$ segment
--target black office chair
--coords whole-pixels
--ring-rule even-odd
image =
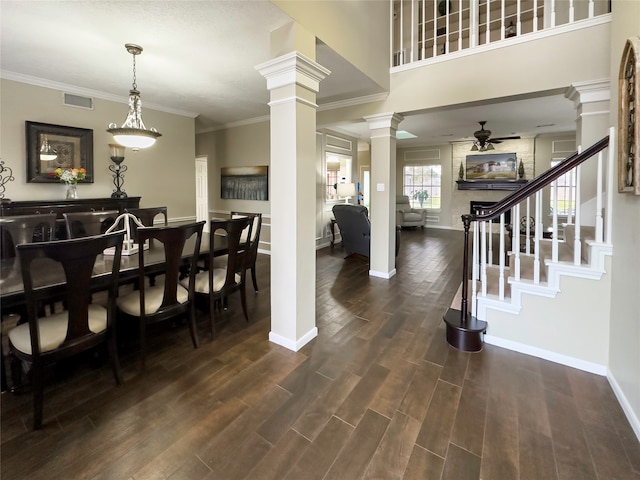
[[[118,314],[123,320],[134,319],[139,320],[142,369],[145,367],[146,349],[146,327],[148,323],[154,323],[182,316],[187,316],[194,349],[199,346],[199,342],[195,322],[194,282],[203,229],[205,221],[172,227],[146,227],[137,229],[140,242],[152,239],[162,244],[162,247],[153,245],[149,248],[163,248],[166,262],[163,282],[153,285],[145,285],[144,260],[147,251],[140,249],[139,254],[139,289],[117,299]],[[189,249],[189,257],[187,263],[183,262],[183,251],[188,240],[194,236],[193,247]],[[188,267],[188,276],[179,282],[184,267]]]
[[[33,429],[41,429],[43,420],[44,380],[43,370],[46,366],[56,363],[61,359],[95,347],[103,343],[107,343],[114,376],[118,385],[123,383],[115,341],[115,300],[117,295],[121,255],[124,233],[120,232],[108,235],[49,242],[22,244],[17,246],[25,292],[27,321],[9,331],[9,354],[12,359],[14,385],[21,385],[22,362],[31,363],[30,373],[33,392],[34,412]],[[97,257],[102,254],[103,249],[115,247],[110,275],[108,279],[107,308],[90,303],[93,268]],[[38,316],[38,305],[50,299],[52,295],[61,296],[68,309],[46,317]],[[49,289],[38,288],[40,278],[45,271],[47,275],[59,273],[62,282],[60,287],[53,292]]]

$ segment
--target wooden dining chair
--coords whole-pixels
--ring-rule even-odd
[[[54,236],[56,220],[56,213],[49,214],[40,214],[0,217],[0,237],[2,244],[0,248],[0,254],[1,258],[11,258],[16,256],[16,245],[23,243],[30,243],[54,240]]]
[[[201,222],[178,226],[164,227],[146,227],[137,229],[140,242],[153,239],[157,243],[151,245],[149,250],[140,250],[138,255],[139,263],[139,289],[120,297],[117,302],[119,320],[135,319],[139,321],[141,358],[142,368],[145,368],[146,348],[146,328],[148,324],[186,316],[194,348],[200,346],[195,323],[194,282],[196,270],[196,263],[199,255],[203,229],[205,222]],[[163,248],[166,262],[163,279],[152,286],[145,283],[144,261],[148,251],[156,248]],[[180,283],[180,277],[185,268],[188,268],[188,276]],[[189,257],[187,263],[183,262],[183,253],[188,247]]]
[[[258,288],[256,274],[256,263],[259,244],[262,220],[262,213],[235,212],[231,212],[232,218],[242,216],[253,217],[253,224],[247,254],[246,264],[245,268],[250,269],[253,286],[255,292],[258,292]],[[247,240],[245,238],[241,238],[241,243]]]
[[[248,254],[247,242],[241,242],[242,234],[247,238],[251,238],[251,231],[253,224],[252,217],[241,216],[237,218],[222,220],[214,219],[210,221],[210,243],[208,264],[209,268],[204,271],[199,271],[195,277],[195,290],[196,296],[207,297],[211,321],[211,329],[212,337],[215,333],[216,315],[216,305],[222,303],[233,292],[240,291],[243,311],[246,320],[249,321],[247,310],[245,285],[246,261]],[[223,266],[216,262],[215,254],[221,250],[217,242],[225,243],[226,262]]]
[[[168,226],[168,221],[167,206],[162,206],[160,207],[134,208],[129,209],[125,210],[139,218],[142,224],[147,227],[155,225],[155,220],[160,214],[162,217],[164,226]]]
[[[66,225],[67,235],[68,238],[77,238],[104,234],[115,222],[120,213],[115,210],[106,210],[104,211],[80,212],[63,213]]]
[[[116,383],[121,385],[122,379],[115,339],[115,301],[117,294],[124,231],[102,236],[47,242],[17,245],[27,308],[27,322],[17,326],[8,332],[9,354],[12,360],[12,370],[15,383],[21,382],[22,362],[31,363],[30,375],[33,392],[33,428],[42,428],[44,391],[44,368],[65,358],[106,343]],[[103,249],[115,247],[110,274],[102,279],[108,288],[106,308],[90,302],[93,270],[97,257],[102,255]],[[43,318],[38,315],[38,304],[49,299],[51,295],[62,296],[68,309]],[[44,275],[59,275],[61,287],[53,294],[50,289],[38,288]]]

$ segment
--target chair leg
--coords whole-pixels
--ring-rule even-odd
[[[109,334],[108,343],[108,350],[109,356],[113,371],[115,379],[117,385],[122,385],[123,381],[122,373],[120,365],[117,347],[115,330],[113,328]]]
[[[145,371],[146,349],[146,322],[144,318],[140,316],[139,322],[140,320],[140,342],[141,362],[142,370]]]
[[[9,355],[11,364],[12,385],[11,392],[14,393],[21,393],[23,385],[22,382],[22,364],[21,360],[16,357],[10,349]]]
[[[199,340],[196,327],[195,310],[195,306],[193,302],[192,302],[190,310],[188,314],[189,318],[188,320],[190,332],[194,348],[199,348]]]
[[[42,366],[34,364],[31,370],[31,375],[33,394],[33,426],[34,430],[38,430],[42,428],[43,420],[43,392],[44,388],[43,383],[43,377]]]
[[[247,322],[249,322],[249,319],[247,311],[246,296],[246,287],[245,289],[246,284],[247,283],[243,282],[240,289],[241,297],[241,301],[244,315]]]
[[[253,286],[256,293],[258,292],[257,280],[256,278],[255,265],[251,267],[251,274]]]
[[[211,293],[210,294],[210,307],[209,311],[211,327],[211,333],[212,339],[215,335],[215,317],[216,305],[217,301]]]

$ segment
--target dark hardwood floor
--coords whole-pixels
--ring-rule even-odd
[[[231,298],[226,322],[211,341],[204,313],[199,324],[201,347],[193,350],[186,325],[160,327],[150,332],[146,371],[141,374],[134,341],[123,347],[124,386],[116,387],[108,364],[83,357],[55,371],[56,379],[45,392],[44,430],[31,432],[31,395],[1,395],[1,479],[279,479],[294,480],[331,479],[536,479],[640,479],[640,446],[605,378],[488,345],[479,354],[462,353],[446,345],[442,317],[461,281],[461,232],[417,229],[403,232],[396,276],[389,280],[368,277],[368,264],[361,258],[345,258],[341,246],[317,252],[317,322],[320,335],[296,354],[269,342],[269,256],[258,255],[259,294],[248,287],[250,323],[244,321],[238,298]]]

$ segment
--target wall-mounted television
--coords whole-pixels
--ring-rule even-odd
[[[477,180],[481,179],[488,180],[515,180],[517,177],[517,162],[516,153],[492,153],[488,154],[467,155],[466,160],[466,180]]]

